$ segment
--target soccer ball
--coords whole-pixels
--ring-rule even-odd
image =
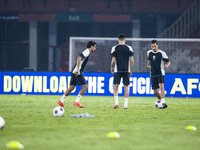
[[[160,101],[156,101],[155,106],[156,108],[161,109],[163,108],[165,104],[161,101],[159,100]]]
[[[4,119],[0,116],[0,130],[4,128],[5,124],[5,123]]]
[[[64,115],[65,111],[62,107],[58,106],[54,108],[53,111],[53,115],[56,117],[62,117]]]

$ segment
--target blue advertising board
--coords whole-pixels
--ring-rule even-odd
[[[70,77],[70,72],[10,72],[0,72],[0,94],[20,94],[43,95],[62,95],[69,86],[71,75]],[[175,97],[200,97],[200,74],[166,74],[165,79],[165,85],[166,97],[172,96]],[[84,73],[84,75],[88,84],[88,89],[85,95],[96,96],[113,96],[113,74],[109,73]],[[130,78],[130,96],[155,96],[153,91],[151,88],[151,84],[150,75],[146,73],[137,73],[132,75]],[[119,96],[123,96],[124,94],[123,84],[121,83],[119,86]],[[82,86],[77,86],[75,90],[70,95],[77,95]]]

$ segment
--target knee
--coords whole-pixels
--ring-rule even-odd
[[[117,91],[118,89],[118,85],[114,85],[114,90]]]
[[[72,86],[69,87],[71,91],[74,90],[75,86],[70,85]]]
[[[164,91],[164,86],[162,84],[160,87],[161,92],[162,91]]]
[[[119,89],[115,87],[114,88],[113,90],[116,91]]]
[[[163,87],[159,89],[162,91],[164,91],[164,87]]]
[[[85,91],[88,89],[88,85],[84,85],[83,88]]]

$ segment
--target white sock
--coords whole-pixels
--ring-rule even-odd
[[[63,103],[65,100],[67,96],[63,95],[60,101]]]
[[[118,96],[114,96],[115,101],[115,105],[118,105]]]
[[[161,100],[164,104],[165,102],[165,98],[161,98]]]
[[[124,104],[124,108],[127,108],[128,106],[128,98],[125,98]]]
[[[75,102],[79,102],[82,96],[78,94],[77,98],[76,98]]]

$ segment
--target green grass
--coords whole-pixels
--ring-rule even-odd
[[[112,108],[114,104],[114,97],[83,96],[80,103],[86,107],[82,109],[72,105],[72,104],[76,97],[74,96],[69,96],[65,101],[66,108],[64,117],[54,117],[52,113],[53,108],[57,106],[57,102],[62,96],[48,96],[18,95],[0,95],[0,114],[4,119],[6,123],[5,128],[0,131],[0,150],[6,149],[5,144],[13,140],[18,141],[24,145],[25,149],[30,150],[109,150],[113,149],[118,150],[170,150],[195,150],[200,149],[200,120],[200,99],[194,98],[185,99],[181,98],[165,99],[168,105],[167,109],[160,110],[155,108],[154,105],[156,98],[142,97],[129,97],[129,105],[127,110],[123,109],[124,98],[119,96],[119,108],[115,110]],[[69,118],[70,115],[84,113],[86,112],[96,117],[94,118]],[[116,139],[110,139],[105,135],[114,130],[120,134],[120,138]],[[198,131],[193,131],[184,129],[189,125],[192,125],[196,127]]]

